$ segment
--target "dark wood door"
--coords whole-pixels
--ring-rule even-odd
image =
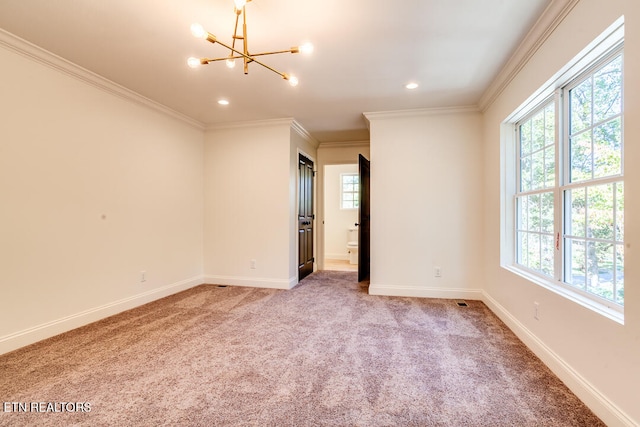
[[[298,221],[299,243],[299,256],[298,279],[301,280],[305,277],[313,272],[314,255],[313,254],[313,222],[314,218],[313,209],[313,162],[309,159],[302,155],[299,155],[299,196]]]
[[[358,257],[358,281],[362,281],[368,279],[370,274],[370,162],[363,156],[359,154],[359,220]]]

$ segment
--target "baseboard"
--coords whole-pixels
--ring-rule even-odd
[[[257,278],[249,277],[229,276],[207,275],[204,277],[205,283],[214,284],[221,284],[233,286],[241,286],[262,288],[281,289],[286,289],[284,290],[292,289],[298,282],[297,277],[293,277],[288,279]]]
[[[131,309],[204,283],[201,276],[175,283],[103,305],[52,321],[8,335],[0,337],[0,355],[74,329],[119,313]]]
[[[369,284],[369,295],[388,296],[415,297],[430,298],[453,299],[457,299],[482,300],[482,290],[478,289],[473,289],[453,288],[449,289],[445,288],[434,288],[411,286],[397,286],[389,285]]]
[[[561,379],[573,393],[577,396],[599,417],[609,426],[631,427],[639,425],[575,370],[565,361],[487,293],[483,291],[482,300],[518,337],[532,351]]]

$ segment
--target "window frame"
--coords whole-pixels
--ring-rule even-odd
[[[504,121],[501,128],[503,160],[501,169],[504,195],[501,219],[502,228],[501,241],[501,266],[526,279],[548,289],[620,323],[624,324],[624,306],[615,302],[616,298],[614,293],[613,301],[583,290],[564,282],[565,254],[565,224],[570,218],[565,199],[566,192],[572,188],[586,188],[597,185],[624,181],[624,18],[621,17],[603,33],[532,95]],[[602,67],[615,59],[619,54],[622,59],[621,111],[619,116],[621,121],[621,174],[583,180],[576,184],[568,181],[570,171],[569,142],[569,91],[581,84]],[[528,194],[542,194],[553,191],[554,209],[554,257],[552,277],[518,263],[519,223],[518,198]],[[550,105],[554,105],[555,115],[555,166],[554,187],[544,187],[522,192],[521,181],[520,124],[525,123]],[[617,211],[615,205],[613,211],[614,217]],[[612,240],[616,243],[615,231]]]

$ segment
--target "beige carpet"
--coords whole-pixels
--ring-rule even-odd
[[[370,296],[356,281],[356,273],[320,272],[310,276],[290,291],[204,285],[5,355],[0,358],[0,425],[177,426],[596,426],[603,425],[481,302],[468,301],[469,307],[459,307],[454,301]],[[68,407],[76,412],[6,412],[8,402],[43,402],[39,409],[62,409],[62,402],[81,402]]]

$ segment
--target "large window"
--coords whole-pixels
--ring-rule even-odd
[[[616,47],[607,51],[557,86],[554,91],[530,110],[519,112],[520,119],[516,122],[515,173],[513,234],[514,262],[516,267],[545,281],[593,301],[622,312],[624,301],[624,162],[623,123],[623,54],[620,42]]]

